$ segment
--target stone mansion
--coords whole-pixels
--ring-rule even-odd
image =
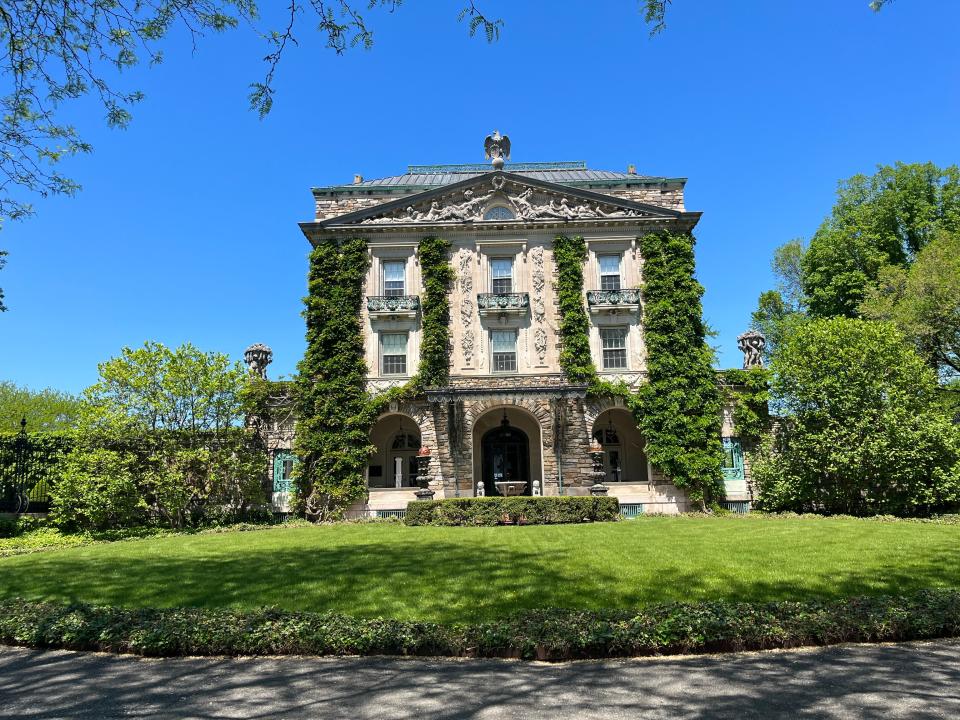
[[[423,288],[417,245],[423,236],[441,236],[451,244],[449,383],[443,387],[430,387],[416,397],[392,402],[376,421],[369,436],[375,451],[366,467],[367,497],[349,509],[354,516],[398,514],[416,496],[419,454],[427,456],[429,487],[437,499],[498,494],[508,481],[524,494],[585,495],[598,477],[589,450],[603,447],[602,481],[628,512],[678,512],[690,507],[685,494],[646,458],[644,438],[620,397],[589,397],[586,386],[568,382],[560,366],[559,320],[553,242],[558,233],[581,236],[586,243],[583,301],[589,320],[589,350],[600,377],[636,388],[645,382],[647,365],[639,237],[658,231],[690,233],[702,214],[684,207],[684,178],[641,176],[631,164],[624,172],[589,169],[583,162],[505,163],[510,141],[495,133],[486,143],[494,164],[410,166],[404,174],[370,180],[357,175],[352,183],[314,188],[315,218],[299,226],[307,239],[365,237],[370,258],[360,316],[366,357],[368,390],[376,392],[404,384],[418,369],[422,336],[421,299]],[[290,412],[262,425],[261,432],[271,453],[274,507],[281,512],[287,507],[293,465],[294,418]],[[723,421],[727,501],[742,503],[750,499],[742,451],[729,407]],[[255,368],[262,373],[269,355]]]

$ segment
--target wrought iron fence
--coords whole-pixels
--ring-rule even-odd
[[[50,505],[50,491],[56,479],[63,456],[68,448],[68,439],[61,436],[45,434],[27,434],[26,421],[22,419],[20,432],[11,436],[0,436],[0,512],[22,513],[27,512],[47,512]]]

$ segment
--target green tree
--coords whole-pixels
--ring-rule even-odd
[[[767,341],[766,352],[768,356],[772,353],[792,324],[806,317],[805,304],[802,283],[802,261],[805,250],[801,239],[796,238],[775,249],[771,267],[777,280],[777,288],[761,293],[757,310],[752,313],[752,327],[763,333]]]
[[[74,425],[80,412],[81,401],[73,395],[51,389],[33,391],[10,382],[0,382],[0,432],[19,432],[21,418],[27,419],[27,429],[32,432],[46,432],[67,430]]]
[[[890,266],[881,269],[877,282],[867,289],[866,297],[860,308],[864,317],[892,321],[946,381],[960,377],[960,233],[942,233],[921,249],[910,267]]]
[[[156,516],[174,528],[234,516],[264,502],[262,485],[267,459],[250,432],[240,426],[243,419],[242,398],[250,377],[238,363],[232,363],[224,353],[204,353],[189,343],[174,349],[149,341],[139,348],[123,348],[121,355],[99,365],[99,381],[85,391],[73,448],[67,458],[63,480],[54,485],[52,509],[53,520],[65,526],[98,528],[139,523]]]
[[[879,276],[881,269],[888,265],[908,266],[915,254],[941,230],[954,232],[960,229],[960,168],[953,166],[942,169],[931,163],[915,164],[897,163],[893,166],[880,166],[874,176],[857,175],[840,184],[836,203],[830,215],[818,229],[801,261],[803,295],[812,317],[856,316],[867,289]]]
[[[753,474],[763,510],[866,514],[922,515],[956,508],[960,501],[960,433],[942,402],[934,373],[892,324],[844,318],[817,319],[801,324],[785,337],[773,357],[771,394],[785,414],[780,429],[753,460]]]

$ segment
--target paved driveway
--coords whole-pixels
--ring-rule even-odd
[[[463,718],[523,720],[527,718],[764,718],[787,717],[859,718],[960,718],[960,640],[878,646],[846,646],[821,649],[668,659],[578,662],[555,665],[500,661],[281,658],[277,659],[147,659],[125,656],[0,648],[0,717],[35,718],[420,718]]]

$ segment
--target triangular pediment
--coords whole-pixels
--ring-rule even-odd
[[[574,221],[648,219],[674,219],[684,216],[682,212],[636,202],[591,191],[538,180],[507,172],[492,171],[460,182],[401,198],[351,213],[327,219],[319,223],[322,227],[482,223],[499,224],[506,222],[563,222]]]

